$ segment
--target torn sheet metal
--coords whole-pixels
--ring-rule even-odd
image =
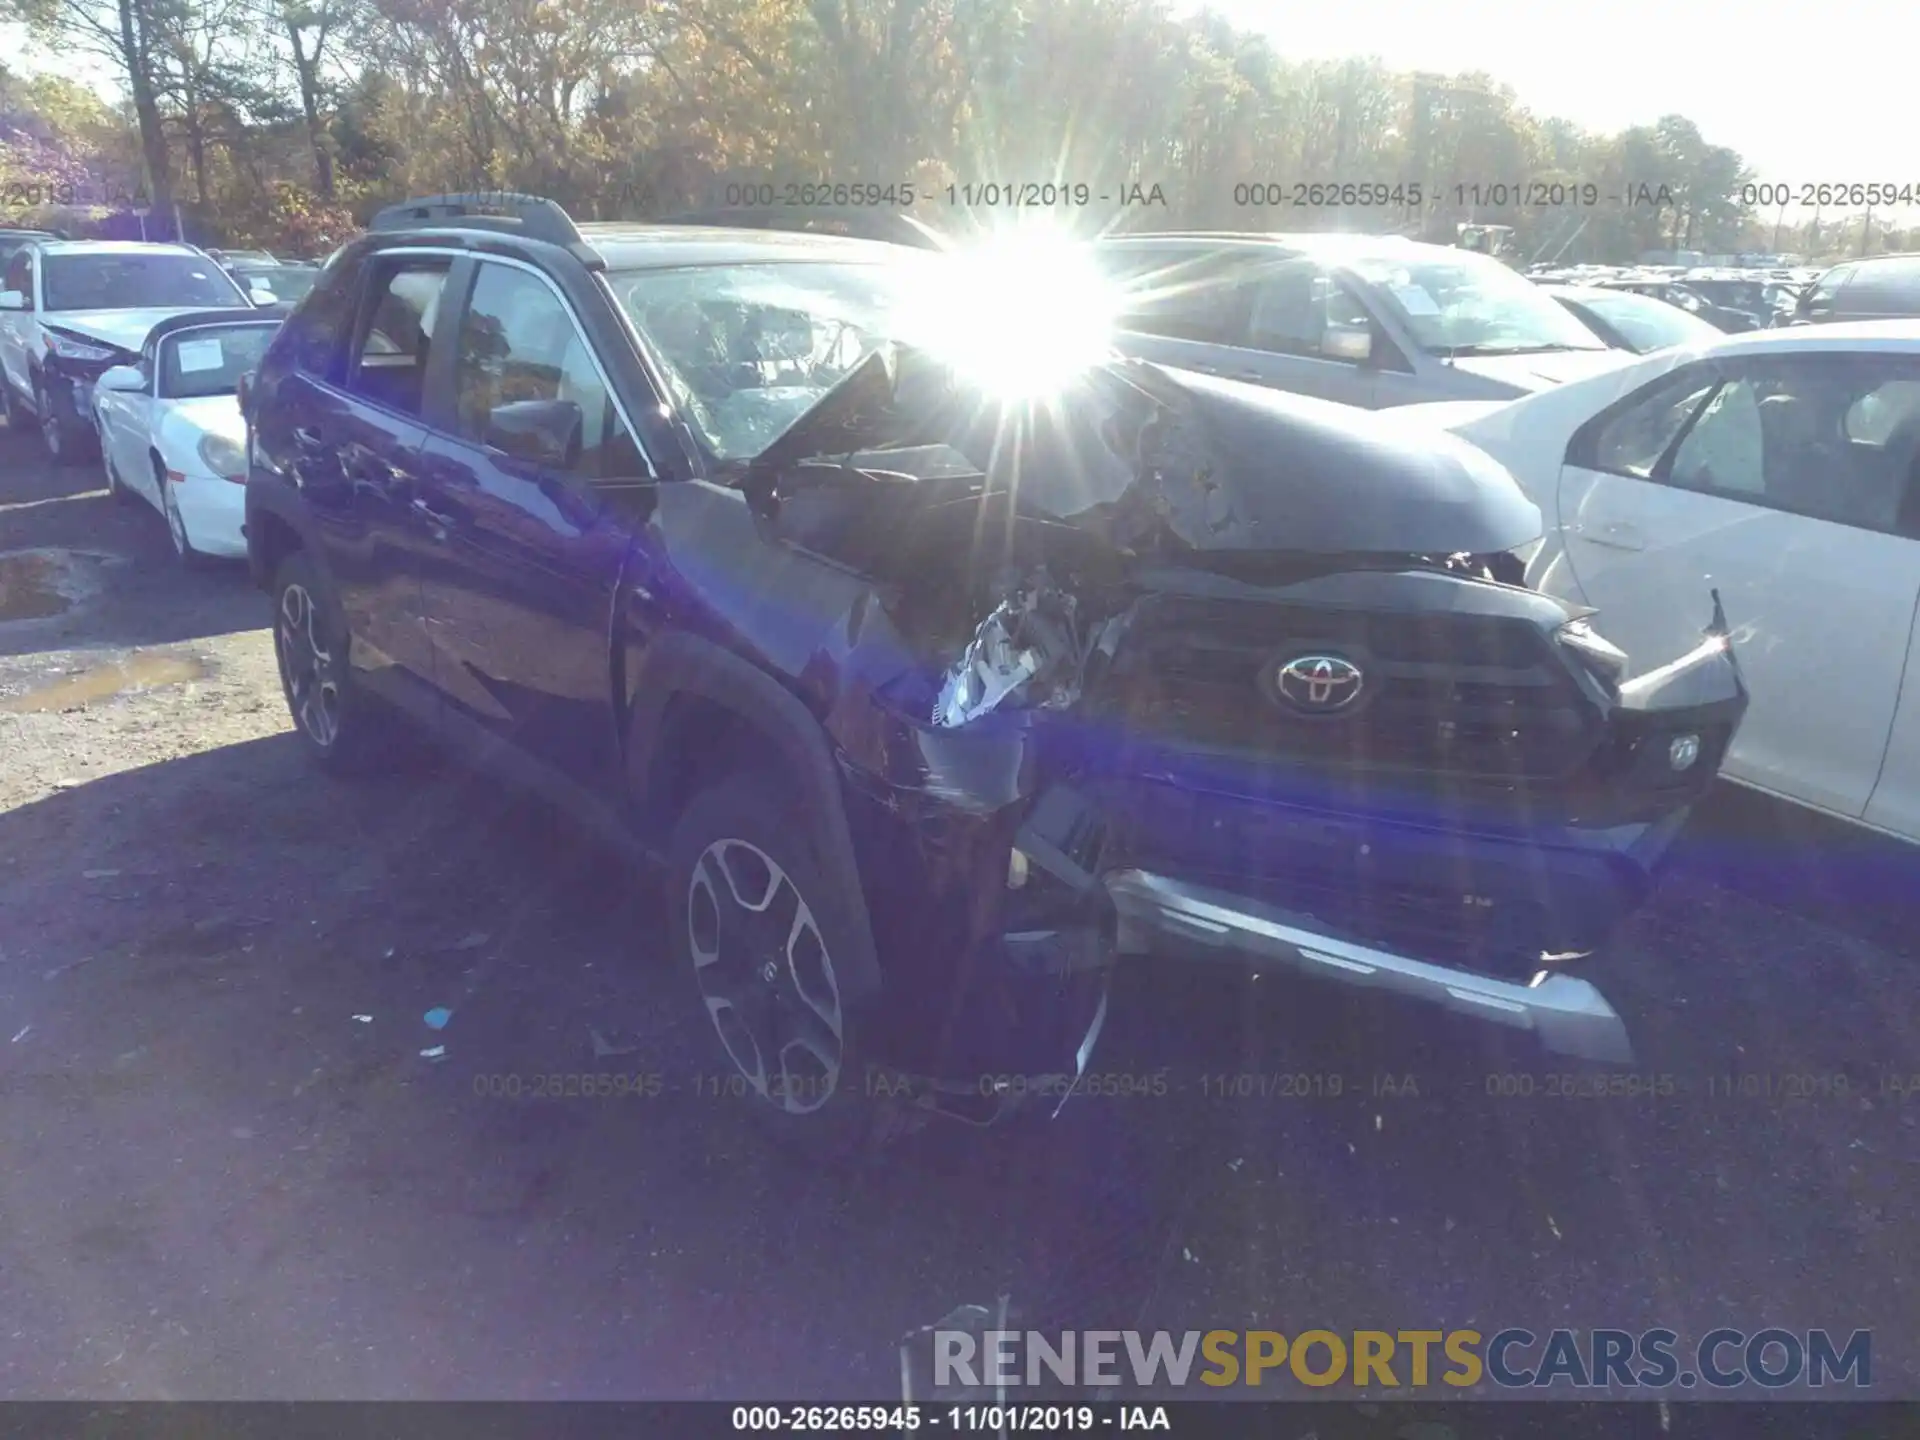
[[[1079,699],[1084,646],[1081,637],[1077,598],[1053,585],[1042,569],[982,620],[960,661],[949,671],[934,710],[933,721],[943,726],[960,726],[995,710],[1010,697],[1017,697],[1033,709],[1062,709]]]

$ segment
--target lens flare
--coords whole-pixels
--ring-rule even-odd
[[[901,317],[903,337],[953,366],[967,381],[1000,397],[1039,399],[1065,386],[1078,374],[1109,355],[1121,299],[1082,246],[1063,234],[1022,227],[947,253],[936,283],[923,288]]]

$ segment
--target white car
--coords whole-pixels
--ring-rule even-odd
[[[246,428],[236,392],[240,378],[256,368],[281,321],[276,317],[255,317],[217,310],[178,314],[153,327],[142,348],[139,365],[118,366],[102,374],[94,388],[94,409],[108,485],[117,498],[138,494],[166,518],[175,552],[189,566],[206,557],[239,558],[247,554],[243,528],[246,469]]]
[[[1529,564],[1529,580],[1547,592],[1597,608],[1595,628],[1634,657],[1669,657],[1695,641],[1719,591],[1752,701],[1722,773],[1738,782],[1909,841],[1920,837],[1920,320],[1765,330],[1644,356],[1618,371],[1505,403],[1456,402],[1402,408],[1403,423],[1439,425],[1476,444],[1505,465],[1544,513],[1545,537]]]
[[[241,313],[277,300],[264,289],[251,296],[205,253],[189,245],[110,241],[71,241],[47,239],[18,247],[0,273],[0,401],[12,429],[36,428],[50,457],[57,463],[79,462],[93,438],[91,390],[100,373],[129,359],[153,325],[171,314],[227,306]]]

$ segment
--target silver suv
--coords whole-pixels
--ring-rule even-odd
[[[1113,237],[1094,245],[1102,267],[1129,296],[1120,349],[1147,360],[1369,408],[1433,401],[1512,398],[1617,366],[1624,360],[1529,280],[1486,255],[1389,236],[1203,234],[1185,233]]]

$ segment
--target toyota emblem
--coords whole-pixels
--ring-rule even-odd
[[[1360,699],[1363,688],[1363,673],[1357,665],[1340,656],[1320,653],[1299,655],[1280,663],[1273,672],[1272,692],[1286,707],[1306,716],[1329,716],[1348,710]]]

